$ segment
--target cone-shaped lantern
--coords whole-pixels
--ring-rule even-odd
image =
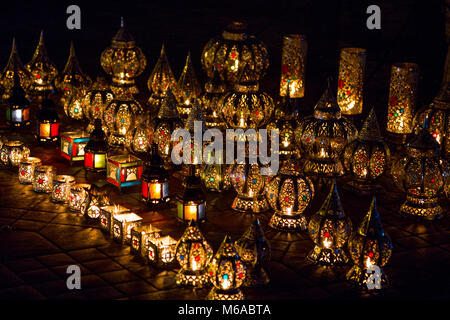
[[[180,97],[178,108],[179,113],[182,119],[186,119],[190,112],[192,106],[193,100],[197,99],[200,95],[202,90],[199,82],[195,73],[191,60],[190,51],[187,57],[186,62],[181,75],[178,81],[179,99]]]
[[[13,127],[19,127],[26,126],[30,125],[30,101],[26,98],[26,94],[24,90],[21,85],[20,75],[16,68],[14,75],[14,82],[10,97],[8,100],[8,105],[6,110],[6,114],[7,124]]]
[[[201,98],[201,104],[203,113],[205,117],[206,126],[209,128],[217,128],[221,129],[224,128],[225,124],[222,117],[221,106],[221,99],[226,91],[227,87],[225,83],[220,78],[219,74],[216,70],[211,77],[205,84],[205,91]]]

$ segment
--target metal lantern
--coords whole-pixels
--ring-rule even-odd
[[[49,143],[57,141],[59,137],[60,119],[56,110],[56,106],[54,102],[49,99],[45,99],[42,103],[42,108],[38,112],[37,118],[36,135],[38,142],[49,142]]]
[[[270,205],[275,212],[271,219],[269,224],[272,228],[287,231],[307,230],[307,222],[303,213],[311,201],[314,195],[314,186],[310,179],[301,173],[300,169],[296,161],[291,160],[284,163],[280,169],[278,174],[268,182],[268,186],[266,194],[267,199]]]
[[[95,119],[95,125],[94,129],[90,135],[89,140],[84,149],[85,154],[84,159],[84,166],[86,170],[94,172],[102,172],[106,171],[106,167],[107,159],[106,161],[107,153],[109,148],[106,136],[102,128],[102,123],[100,119]]]
[[[27,159],[30,153],[30,149],[24,145],[21,141],[6,141],[3,145],[0,150],[0,158],[1,162],[4,166],[11,167],[15,167],[19,166],[20,162]]]
[[[152,153],[151,158],[149,162],[145,163],[144,169],[141,177],[142,187],[142,199],[148,204],[153,204],[166,203],[170,201],[169,184],[169,173],[164,168],[164,162],[158,153],[157,147],[154,143],[152,146]]]
[[[141,184],[141,177],[143,168],[143,164],[142,160],[132,155],[117,155],[108,157],[107,162],[107,181],[120,189],[124,187],[132,186]]]
[[[74,212],[81,212],[81,209],[84,203],[85,203],[88,196],[88,193],[92,186],[89,184],[78,183],[70,187],[69,196],[69,210],[70,210]]]
[[[176,258],[181,267],[176,276],[176,281],[177,285],[183,285],[197,287],[204,287],[209,281],[209,277],[206,269],[212,258],[213,250],[202,234],[195,220],[191,220],[188,226],[182,236],[178,241],[176,247]]]
[[[176,250],[177,241],[168,235],[163,237],[154,237],[149,239],[148,244],[146,255],[147,260],[158,267],[168,267],[171,263],[175,262]]]
[[[232,209],[241,212],[249,212],[258,213],[266,211],[270,208],[264,194],[266,178],[261,175],[261,167],[257,164],[250,164],[247,159],[246,164],[231,164],[230,175],[231,184],[237,193],[237,195],[232,204]]]
[[[295,131],[296,140],[301,152],[306,158],[304,166],[304,172],[311,175],[316,175],[330,177],[342,176],[344,173],[344,168],[340,159],[347,144],[353,141],[357,136],[357,130],[353,124],[341,116],[341,113],[335,97],[332,93],[330,83],[327,89],[314,108],[314,115],[303,119]]]
[[[94,128],[95,119],[101,119],[103,122],[103,115],[104,111],[109,103],[114,99],[114,94],[109,88],[109,86],[105,78],[101,77],[97,77],[96,81],[95,81],[90,90],[89,89],[83,99],[82,107],[84,111],[86,117],[90,122],[85,130],[90,133],[91,133]],[[106,127],[103,127],[105,133]]]
[[[125,145],[129,151],[134,153],[138,155],[145,154],[150,151],[153,139],[154,130],[154,126],[151,120],[151,116],[149,112],[147,112],[139,116],[137,121],[138,125],[127,133]]]
[[[41,161],[39,158],[33,157],[29,157],[26,159],[22,159],[24,160],[20,161],[18,173],[19,181],[22,184],[30,184],[33,182],[34,172],[35,168],[40,165],[41,165]]]
[[[243,300],[244,296],[240,288],[243,284],[247,273],[247,268],[244,262],[239,255],[230,237],[226,235],[221,245],[208,267],[208,272],[212,283],[214,287],[208,295],[207,299],[212,300]]]
[[[255,218],[252,224],[248,228],[239,240],[235,241],[235,246],[238,253],[247,268],[247,274],[245,280],[244,285],[249,287],[265,285],[269,283],[270,280],[264,268],[269,263],[271,255],[270,246],[266,240],[259,220]]]
[[[108,129],[110,135],[109,140],[109,145],[124,145],[126,141],[126,134],[137,125],[137,117],[144,112],[140,104],[129,95],[122,95],[114,99],[109,103],[104,112],[104,122]]]
[[[120,28],[112,39],[111,45],[102,52],[100,60],[102,68],[112,77],[112,83],[111,88],[115,94],[122,93],[126,91],[133,94],[137,94],[139,91],[135,84],[135,78],[143,72],[146,66],[146,59],[140,47],[136,46],[134,38],[125,27],[123,18],[121,18],[121,23]]]
[[[304,98],[305,86],[306,62],[307,54],[307,40],[305,35],[297,34],[290,34],[283,37],[282,59],[281,64],[280,96],[283,97],[300,98]]]
[[[74,91],[71,95],[67,96],[66,100],[64,103],[64,111],[66,115],[67,116],[72,119],[77,120],[83,120],[85,119],[85,115],[83,107],[83,101],[85,93],[84,91],[74,90]]]
[[[372,184],[385,173],[390,163],[390,150],[387,144],[383,141],[374,109],[372,108],[362,127],[357,139],[347,145],[344,154],[344,164],[346,168],[351,174],[354,179],[349,184],[357,190],[368,192],[372,191],[376,187]]]
[[[117,214],[112,216],[112,236],[115,241],[122,244],[131,245],[131,232],[132,228],[139,226],[142,222],[142,217],[132,212],[127,213]]]
[[[442,217],[442,208],[439,204],[439,196],[450,174],[450,168],[449,163],[445,160],[440,158],[440,147],[438,143],[429,132],[429,123],[427,117],[424,122],[424,128],[410,140],[406,147],[406,156],[399,159],[392,166],[391,171],[394,181],[402,189],[406,192],[406,200],[402,205],[400,209],[400,213],[408,216],[423,218],[430,220]]]
[[[389,133],[406,135],[412,132],[412,123],[416,105],[418,84],[419,80],[419,65],[412,63],[399,63],[392,65],[391,71],[390,85],[387,120],[387,125],[386,129]]]
[[[31,81],[29,72],[25,68],[19,55],[16,47],[15,38],[13,38],[12,46],[8,61],[5,67],[0,75],[0,87],[2,95],[1,94],[2,99],[6,100],[10,98],[14,84],[14,78],[16,73],[19,75],[21,87],[27,90],[29,86]]]
[[[371,284],[378,289],[385,288],[388,284],[388,280],[382,268],[387,264],[392,254],[393,245],[390,238],[385,232],[382,225],[380,215],[376,207],[376,199],[374,197],[367,213],[359,226],[348,242],[348,247],[350,256],[353,261],[354,265],[348,272],[346,276],[347,280],[361,287],[369,287]],[[374,271],[375,265],[380,271],[379,278],[375,279],[375,283],[371,283],[371,275]]]
[[[31,61],[26,64],[25,67],[30,74],[31,80],[30,85],[28,89],[32,95],[38,95],[46,91],[54,91],[53,82],[58,74],[56,67],[53,63],[48,57],[46,48],[44,42],[43,31],[41,31],[39,42],[37,46]]]
[[[26,98],[26,94],[20,83],[20,77],[18,71],[14,75],[14,83],[12,88],[10,92],[10,96],[8,100],[8,105],[6,111],[6,116],[7,124],[13,127],[21,127],[30,125],[30,99]]]
[[[77,131],[75,132],[65,132],[61,134],[61,144],[60,146],[61,156],[67,159],[72,163],[74,161],[84,161],[85,151],[85,147],[89,140],[89,134],[84,131]]]
[[[201,176],[203,184],[206,190],[209,191],[221,192],[227,190],[231,187],[230,176],[230,170],[228,165],[224,164],[207,164],[204,169]]]
[[[366,49],[360,48],[343,48],[340,53],[339,74],[337,97],[337,101],[343,115],[357,115],[362,113],[363,105],[363,90],[364,74],[367,54]]]
[[[346,264],[349,260],[344,250],[352,231],[352,224],[350,219],[344,213],[337,189],[336,181],[334,180],[330,191],[321,208],[312,216],[308,225],[308,232],[315,245],[314,249],[308,254],[308,258],[315,263],[324,266],[332,266],[338,264]]]
[[[107,206],[100,207],[100,211],[99,220],[100,229],[107,234],[111,233],[112,224],[112,220],[114,215],[122,214],[130,212],[130,209],[127,208],[120,205],[105,205]]]
[[[208,128],[224,128],[225,124],[222,117],[221,106],[222,105],[221,100],[223,96],[227,89],[226,83],[221,80],[218,72],[215,71],[212,78],[208,79],[204,86],[205,92],[201,95],[200,100],[201,105],[203,114],[205,119],[205,123]]]
[[[209,78],[213,77],[214,69],[219,72],[221,79],[229,83],[234,83],[238,81],[240,73],[243,67],[247,66],[254,71],[252,81],[259,81],[265,74],[269,65],[268,52],[266,47],[262,42],[252,35],[247,34],[247,26],[241,22],[235,21],[226,27],[221,36],[211,39],[204,47],[201,58],[201,62],[204,70]]]
[[[88,191],[87,196],[84,203],[80,207],[80,211],[86,218],[91,219],[98,219],[100,215],[100,208],[111,205],[111,202],[108,196],[106,188],[98,187],[96,184],[92,184],[90,189]]]
[[[33,191],[41,193],[51,193],[53,188],[53,180],[56,173],[56,167],[49,165],[40,165],[35,168],[34,172],[33,181]]]
[[[186,119],[190,112],[193,100],[199,98],[202,90],[199,82],[197,79],[191,60],[190,53],[187,55],[186,62],[177,84],[177,87],[179,91],[179,100],[178,111],[181,118]]]
[[[187,177],[183,180],[182,185],[183,189],[181,193],[177,195],[177,217],[183,221],[195,221],[202,222],[206,220],[206,196],[202,186],[200,177],[195,174],[195,170],[194,165],[189,165],[189,173]]]
[[[156,64],[147,82],[148,88],[151,93],[151,95],[147,102],[152,112],[158,112],[162,106],[163,100],[167,95],[169,88],[178,100],[178,92],[177,83],[170,66],[166,54],[165,47],[163,43],[161,50],[160,55]]]
[[[69,201],[70,195],[70,191],[71,187],[75,185],[76,181],[74,177],[69,175],[56,175],[53,180],[53,185],[51,197],[52,201],[53,201],[57,203],[68,203]]]
[[[141,223],[131,229],[131,233],[130,252],[133,254],[143,256],[141,257],[146,258],[149,244],[152,239],[159,238],[161,235],[161,230],[155,227],[149,223]]]

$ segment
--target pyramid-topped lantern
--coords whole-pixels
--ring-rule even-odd
[[[30,125],[30,102],[26,95],[25,90],[22,88],[20,80],[20,75],[16,68],[14,72],[13,83],[10,96],[8,100],[8,105],[6,111],[7,124],[13,127],[19,127],[26,126]]]
[[[202,90],[191,61],[191,56],[189,51],[184,68],[180,77],[178,81],[178,86],[180,97],[178,109],[180,116],[185,120],[188,116],[192,107],[193,100],[198,98],[200,95]]]
[[[201,97],[201,105],[207,127],[212,128],[223,128],[225,125],[222,118],[221,113],[221,109],[220,100],[227,88],[226,84],[220,78],[219,73],[215,70],[212,77],[205,83],[205,91]]]

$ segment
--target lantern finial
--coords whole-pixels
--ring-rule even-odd
[[[369,114],[364,122],[361,130],[359,134],[358,138],[363,141],[378,141],[382,140],[382,136],[381,135],[379,126],[374,108],[372,108],[369,113]]]

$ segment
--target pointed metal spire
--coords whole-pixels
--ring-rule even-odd
[[[184,103],[187,100],[191,100],[197,97],[201,94],[201,87],[199,82],[196,76],[195,71],[192,65],[190,54],[190,52],[188,52],[185,65],[179,79],[177,84],[181,97],[180,103]]]
[[[177,108],[177,103],[176,99],[173,94],[171,88],[169,87],[167,91],[166,96],[162,99],[161,106],[158,113],[158,118],[163,119],[163,118],[168,119],[179,118],[179,116]]]
[[[314,107],[315,109],[324,110],[331,109],[327,111],[329,111],[333,110],[334,111],[340,112],[340,109],[337,102],[336,96],[333,92],[332,87],[333,89],[332,82],[332,78],[328,76],[327,81],[327,87],[326,89],[319,100]]]
[[[345,215],[340,198],[338,193],[336,180],[334,179],[329,193],[322,206],[319,210],[318,212],[320,215],[327,216],[333,216],[342,217]]]
[[[376,197],[373,197],[368,211],[362,221],[357,230],[360,235],[365,236],[380,238],[385,236],[384,230],[382,225],[381,218],[376,206]]]
[[[422,127],[417,134],[414,135],[414,136],[407,145],[407,148],[409,148],[421,150],[430,150],[435,149],[437,154],[438,153],[440,149],[440,145],[432,135],[429,131],[429,120],[427,115],[424,119],[423,125]]]
[[[151,93],[156,95],[160,97],[165,95],[169,87],[174,95],[178,97],[178,92],[177,83],[170,66],[166,53],[164,43],[161,49],[160,55],[156,64],[148,80],[147,84],[149,89]]]
[[[192,134],[194,132],[195,122],[196,121],[201,121],[202,125],[202,132],[203,134],[206,130],[206,126],[204,120],[203,113],[202,113],[198,99],[194,99],[191,110],[188,117],[186,121],[185,129],[189,130]]]
[[[381,141],[382,139],[379,126],[374,108],[372,106],[372,108],[369,113],[369,114],[365,120],[361,129],[359,133],[358,139],[362,141]]]

